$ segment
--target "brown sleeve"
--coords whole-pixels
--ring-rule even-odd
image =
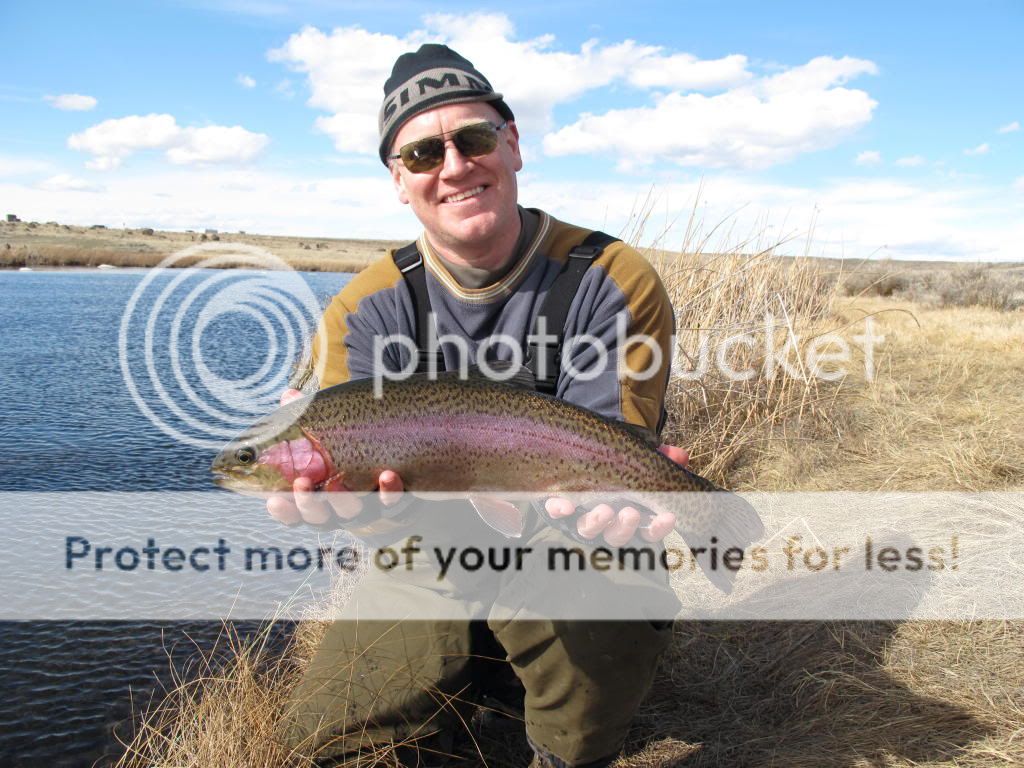
[[[657,431],[661,420],[671,363],[674,323],[673,307],[659,275],[646,259],[633,248],[623,243],[617,243],[608,247],[596,263],[606,268],[609,277],[623,294],[630,319],[627,336],[650,339],[649,343],[628,343],[625,349],[625,371],[620,371],[620,399],[623,418],[627,421]]]
[[[317,384],[316,388],[324,388],[348,381],[352,378],[350,361],[353,345],[353,319],[373,301],[373,297],[394,289],[403,278],[389,254],[361,271],[332,299],[322,315],[311,343],[310,362]],[[389,331],[384,327],[369,327],[364,333],[379,333],[385,336]],[[374,315],[374,325],[383,325],[378,315]],[[364,321],[358,324],[365,328],[372,325]]]

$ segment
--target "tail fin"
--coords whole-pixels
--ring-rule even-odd
[[[674,511],[677,516],[676,528],[706,575],[715,586],[727,594],[731,592],[737,571],[742,561],[741,553],[764,534],[764,527],[756,510],[741,497],[726,491],[678,493]]]

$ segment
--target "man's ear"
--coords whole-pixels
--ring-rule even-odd
[[[404,179],[402,175],[399,161],[393,159],[389,164],[389,169],[391,173],[393,182],[400,202],[404,204],[409,204],[409,198],[405,188]]]
[[[512,151],[514,159],[514,171],[518,172],[522,169],[523,163],[519,145],[519,134],[515,121],[509,121],[507,127],[507,134],[506,140]]]

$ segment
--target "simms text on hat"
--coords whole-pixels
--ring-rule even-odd
[[[391,143],[401,126],[416,114],[441,105],[466,102],[483,101],[490,103],[505,120],[514,120],[514,115],[503,100],[502,94],[494,91],[488,80],[466,59],[445,45],[424,43],[416,52],[403,54],[396,61],[391,74],[384,86],[385,97],[379,114],[380,156],[386,166]]]

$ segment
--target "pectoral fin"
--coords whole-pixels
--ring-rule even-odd
[[[492,528],[508,538],[521,538],[525,525],[525,513],[515,505],[509,502],[494,498],[470,496],[469,500],[481,519]]]

